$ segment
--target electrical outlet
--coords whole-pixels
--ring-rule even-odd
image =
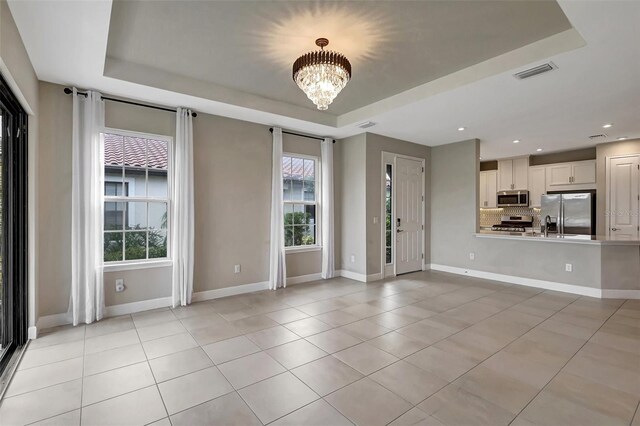
[[[470,252],[469,255],[469,259],[471,260],[475,260],[475,254],[474,252]]]
[[[572,272],[572,264],[568,263],[565,266],[565,271],[568,272]]]
[[[374,216],[373,219],[373,224],[378,224],[379,222],[379,218],[378,216]]]
[[[234,273],[238,274],[239,273],[241,272],[241,266],[240,264],[236,264],[234,267]]]
[[[350,257],[350,259],[351,263],[355,263],[355,256],[353,253]]]
[[[122,292],[125,290],[124,279],[116,279],[115,284],[115,291],[118,292]]]

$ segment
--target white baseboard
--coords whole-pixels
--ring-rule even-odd
[[[602,289],[602,298],[613,299],[640,299],[640,290],[631,290],[609,289]]]
[[[171,306],[172,302],[172,297],[159,298],[110,306],[107,306],[105,310],[105,318],[110,317],[129,314]],[[193,302],[208,300],[268,289],[268,282],[261,282],[194,293],[192,299]],[[33,339],[37,337],[38,330],[42,330],[54,327],[71,324],[72,320],[67,313],[61,313],[59,314],[47,315],[39,318],[35,327],[29,327],[28,332],[29,339]]]
[[[423,263],[422,268],[423,271],[426,271],[431,269],[431,264]]]
[[[384,273],[378,273],[376,274],[371,274],[367,275],[366,280],[366,282],[371,282],[381,280],[384,278]]]
[[[122,304],[107,306],[105,310],[105,317],[110,317],[130,314],[150,310],[172,306],[172,297],[165,297]]]
[[[32,327],[28,327],[28,339],[31,340],[36,339],[37,337],[37,326],[30,326]]]
[[[321,280],[322,278],[322,274],[320,273],[314,273],[316,274],[311,274],[292,277],[287,277],[286,281],[287,285],[293,285],[314,281]]]
[[[247,284],[236,286],[198,292],[194,293],[192,297],[192,302],[195,302],[209,300],[236,295],[269,289],[269,284],[267,280],[263,282]]]
[[[335,275],[342,277],[362,282],[367,282],[367,276],[364,274],[362,274],[346,270],[337,270]]]
[[[603,297],[603,293],[601,289],[573,285],[542,280],[513,276],[488,272],[449,266],[434,264],[430,264],[430,269],[432,270],[445,272],[485,279],[504,282],[531,287],[557,291],[599,298]]]
[[[49,315],[39,317],[36,324],[36,334],[37,336],[38,330],[42,330],[54,327],[70,324],[72,321],[67,313],[61,313],[57,314]]]

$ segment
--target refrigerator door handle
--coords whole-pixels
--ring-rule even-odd
[[[561,198],[560,205],[560,216],[558,221],[559,223],[559,234],[562,235],[564,234],[564,203],[562,199]]]

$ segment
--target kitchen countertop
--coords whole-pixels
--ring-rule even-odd
[[[480,232],[473,234],[479,238],[487,238],[502,239],[530,241],[567,243],[576,244],[590,244],[613,245],[623,245],[640,246],[640,240],[617,240],[608,236],[600,235],[593,236],[585,235],[561,235],[551,234],[547,237],[538,232],[533,233],[529,232],[517,232],[495,231],[481,229]]]

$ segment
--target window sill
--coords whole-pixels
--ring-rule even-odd
[[[309,252],[320,251],[322,250],[322,246],[314,245],[312,246],[307,246],[291,247],[285,248],[285,253],[288,254],[300,253]]]
[[[103,272],[113,272],[129,270],[134,270],[154,268],[173,266],[173,261],[169,259],[163,259],[161,260],[154,261],[134,262],[111,263],[103,265]]]

